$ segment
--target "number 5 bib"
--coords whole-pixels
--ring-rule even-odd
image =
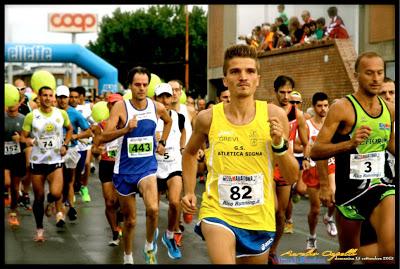
[[[153,136],[146,136],[144,137],[133,137],[127,138],[127,144],[128,148],[127,152],[129,158],[135,158],[148,157],[153,155]]]
[[[246,207],[251,206],[260,205],[264,203],[263,199],[264,199],[263,174],[255,174],[253,175],[219,175],[218,180],[218,185],[219,203],[221,207],[237,208],[242,207]]]

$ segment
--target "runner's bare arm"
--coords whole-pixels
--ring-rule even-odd
[[[164,124],[164,126],[162,134],[160,140],[166,141],[168,138],[170,131],[172,127],[172,120],[164,105],[161,103],[156,101],[152,101],[155,103],[156,107],[157,115],[163,120]],[[156,152],[161,155],[164,155],[165,151],[165,146],[160,143],[158,143],[157,147]]]
[[[340,153],[346,152],[357,147],[361,143],[368,137],[371,131],[371,128],[367,126],[363,126],[357,129],[351,140],[341,142],[335,144],[331,142],[332,138],[338,129],[339,127],[344,128],[350,126],[354,123],[353,115],[348,112],[352,110],[351,104],[346,99],[342,98],[331,106],[323,125],[311,150],[311,159],[316,160],[327,159]]]
[[[307,160],[310,156],[311,145],[308,142],[308,128],[304,115],[300,110],[296,109],[297,114],[298,128],[298,132],[301,143],[303,147],[303,153],[304,159],[302,163],[303,169],[306,170],[310,168],[310,165],[309,160]]]
[[[393,104],[388,102],[386,102],[388,105],[389,110],[391,114],[391,134],[387,149],[389,152],[395,156],[396,156],[395,151],[395,127],[394,129],[395,117],[396,113],[395,112],[395,108]]]
[[[95,143],[99,145],[99,144],[106,143],[124,135],[131,131],[131,130],[137,126],[137,122],[136,117],[130,120],[128,126],[118,129],[117,128],[118,124],[125,121],[126,117],[125,106],[124,101],[118,101],[112,108],[110,112],[110,116],[106,123],[106,126],[102,134],[94,137]],[[136,125],[134,124],[136,120]]]
[[[199,113],[197,117],[196,123],[194,127],[192,135],[190,139],[183,152],[182,163],[182,169],[184,192],[184,196],[182,199],[182,207],[184,212],[191,214],[195,214],[196,210],[196,202],[197,200],[194,192],[196,184],[197,157],[198,151],[203,143],[206,141],[211,124],[212,116],[212,110],[204,110]]]
[[[281,144],[281,139],[288,139],[289,133],[289,125],[286,113],[283,109],[273,104],[268,104],[268,108],[269,120],[271,126],[276,126],[275,128],[271,127],[272,144],[277,145]],[[299,169],[298,163],[293,154],[293,150],[290,146],[285,154],[274,154],[274,160],[277,161],[280,170],[283,178],[284,178],[291,184],[297,181],[298,177]]]

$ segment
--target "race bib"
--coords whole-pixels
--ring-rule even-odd
[[[107,152],[107,156],[111,158],[115,158],[116,156],[119,145],[118,144],[115,144],[111,145],[107,145],[106,150]]]
[[[221,207],[234,208],[247,207],[251,206],[260,205],[264,203],[264,195],[263,174],[256,174],[254,175],[220,175],[218,178],[218,183],[219,203]]]
[[[384,171],[385,161],[385,156],[384,152],[372,152],[374,153],[358,154],[350,154],[350,173],[349,178],[351,179],[362,180],[376,178],[383,178],[385,175]]]
[[[5,141],[4,144],[5,147],[4,152],[5,155],[13,155],[17,154],[21,152],[20,144],[13,141]]]
[[[163,162],[167,163],[175,161],[175,156],[173,147],[166,147],[165,150],[164,155],[156,154],[156,158],[158,162]]]
[[[39,147],[46,150],[55,148],[57,145],[57,137],[55,136],[49,136],[45,137],[39,138]]]
[[[148,136],[144,137],[135,137],[127,138],[127,142],[128,150],[127,150],[129,159],[130,158],[135,158],[148,157],[153,155],[153,136]]]

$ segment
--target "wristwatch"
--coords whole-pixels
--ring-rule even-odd
[[[165,148],[166,144],[165,140],[160,140],[159,143],[160,144],[164,146]]]
[[[66,144],[61,145],[63,146],[67,149],[65,150],[68,150],[69,146]]]

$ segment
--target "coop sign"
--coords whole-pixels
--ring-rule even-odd
[[[49,32],[59,32],[78,33],[82,33],[97,32],[97,26],[98,22],[96,14],[84,13],[50,13],[48,17]]]

